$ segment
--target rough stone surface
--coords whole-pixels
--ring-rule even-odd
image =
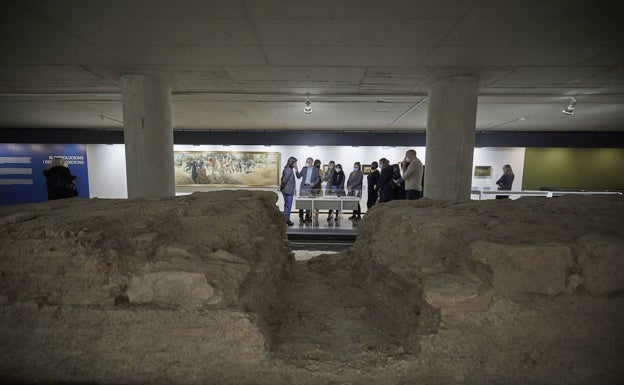
[[[472,244],[472,253],[475,260],[486,265],[492,272],[491,283],[496,290],[501,293],[513,293],[517,292],[534,293],[549,295],[556,295],[566,290],[566,279],[573,264],[573,256],[570,248],[565,246],[520,246],[479,241]]]
[[[275,207],[276,194],[227,191],[155,201],[72,200],[0,209],[0,383],[41,384],[213,384],[296,385],[359,384],[363,385],[522,384],[620,384],[624,374],[624,304],[620,257],[624,240],[624,199],[618,197],[525,198],[514,201],[441,203],[428,200],[390,202],[373,207],[359,223],[359,235],[353,249],[295,262],[286,239],[283,217]]]
[[[594,295],[607,295],[619,293],[624,293],[624,239],[620,238],[599,236],[595,235],[587,235],[580,238],[578,241],[580,248],[578,260],[584,279],[584,288],[590,293]]]
[[[151,303],[156,304],[188,306],[195,307],[221,302],[221,297],[215,294],[214,288],[207,283],[205,275],[197,273],[182,272],[176,271],[161,271],[163,272],[151,273],[131,278],[125,293],[130,303],[145,304]]]
[[[69,306],[41,306],[32,302],[22,302],[0,312],[0,339],[2,343],[0,378],[29,383],[63,383],[142,384],[167,384],[202,383],[220,369],[219,365],[235,362],[242,366],[252,366],[269,359],[266,339],[253,316],[231,309],[197,309],[191,311],[143,306],[112,309]]]
[[[269,316],[282,280],[289,275],[294,261],[285,238],[283,217],[275,205],[276,194],[268,192],[229,191],[159,200],[89,200],[71,199],[40,204],[0,208],[0,272],[0,379],[29,382],[164,383],[201,383],[226,364],[236,362],[252,364],[268,360],[272,340]]]
[[[394,317],[397,310],[409,308],[408,297],[420,307],[412,307],[412,319],[423,318],[428,320],[429,332],[416,334],[417,349],[388,365],[397,376],[387,375],[387,383],[468,384],[618,384],[624,376],[624,331],[617,325],[624,320],[624,299],[621,288],[621,252],[624,239],[624,199],[620,197],[562,197],[554,199],[528,198],[498,201],[443,203],[425,199],[411,202],[395,201],[375,206],[358,225],[359,233],[353,252],[353,262],[361,272],[364,290],[370,291],[370,297],[388,301],[390,311],[378,305]],[[387,292],[400,281],[404,285],[393,292],[394,299],[381,297],[379,292]],[[435,324],[435,311],[440,313],[439,324]]]
[[[435,307],[440,309],[442,315],[471,311],[484,311],[488,309],[493,299],[494,290],[490,287],[474,276],[445,273],[435,275],[427,276],[423,288],[425,301]]]

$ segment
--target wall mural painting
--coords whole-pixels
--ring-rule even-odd
[[[174,151],[175,178],[177,186],[207,185],[218,186],[249,187],[275,187],[279,185],[280,167],[280,152],[247,152],[225,151]]]

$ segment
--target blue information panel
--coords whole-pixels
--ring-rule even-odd
[[[60,157],[64,158],[72,174],[78,177],[75,182],[78,190],[78,197],[89,198],[87,157],[85,145],[71,144],[0,144],[0,205],[12,205],[47,201],[46,181],[43,172],[55,157]]]

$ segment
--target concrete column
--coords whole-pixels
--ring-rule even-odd
[[[426,145],[424,197],[444,201],[460,201],[469,200],[472,181],[472,168],[474,148],[478,91],[478,79],[470,76],[458,76],[438,81],[432,85],[429,91],[428,117],[426,137]]]
[[[126,164],[128,198],[143,198],[156,199],[175,196],[175,179],[174,170],[171,90],[168,85],[156,79],[142,75],[128,74],[121,77],[123,85],[122,94]]]

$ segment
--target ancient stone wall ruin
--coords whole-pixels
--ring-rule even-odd
[[[406,298],[395,292],[384,311],[396,320],[411,318],[403,313],[411,310],[413,321],[424,316],[418,309],[432,308],[441,315],[438,331],[416,337],[420,350],[412,371],[421,370],[430,383],[545,383],[612,384],[624,377],[624,332],[620,325],[624,320],[624,201],[621,197],[564,197],[549,199],[534,198],[498,201],[445,203],[423,200],[416,202],[396,201],[374,208],[359,226],[359,235],[353,251],[355,263],[365,274],[369,283],[365,288],[373,296],[387,291],[388,281],[403,282]],[[426,307],[410,306],[421,294]],[[424,317],[430,327],[435,319]],[[436,372],[435,380],[428,376]]]
[[[287,277],[293,259],[285,237],[283,218],[275,206],[275,193],[226,192],[199,194],[160,201],[94,200],[63,200],[44,204],[9,207],[0,209],[0,267],[2,278],[0,282],[0,378],[27,382],[64,381],[110,383],[200,383],[221,365],[255,364],[269,359],[270,335],[267,319],[280,282]]]
[[[294,262],[274,192],[226,191],[196,194],[158,201],[78,199],[0,208],[0,382],[27,384],[355,384],[618,384],[624,376],[624,198],[616,197],[525,198],[518,200],[448,203],[425,200],[388,202],[372,208],[359,224],[359,234],[353,249],[300,262]]]

